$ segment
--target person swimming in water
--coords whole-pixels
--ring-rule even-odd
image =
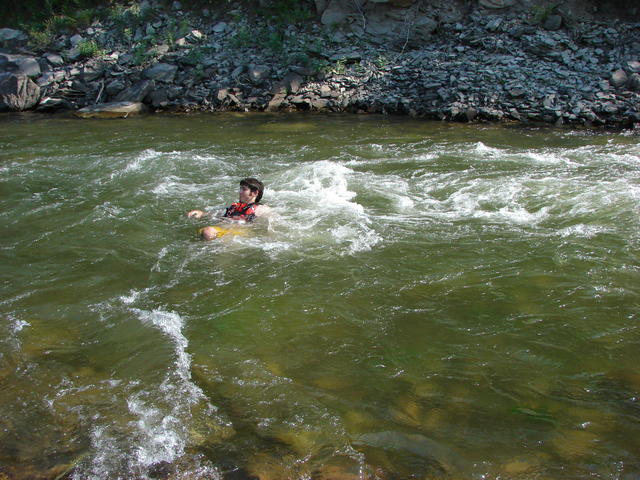
[[[265,215],[270,210],[267,206],[260,204],[264,190],[264,186],[262,182],[254,178],[245,178],[240,181],[239,196],[238,202],[235,202],[226,208],[223,217],[230,221],[240,223],[249,222],[253,221],[256,217]],[[200,230],[202,237],[206,240],[211,240],[220,236],[221,231],[219,227],[211,226],[207,226]],[[208,215],[204,210],[196,210],[187,211],[187,217],[198,219]]]

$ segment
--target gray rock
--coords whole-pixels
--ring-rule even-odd
[[[86,107],[75,112],[75,115],[81,118],[126,118],[133,115],[144,113],[147,109],[144,104],[137,102],[113,102],[109,103],[101,104]]]
[[[168,91],[166,88],[155,89],[155,90],[149,94],[149,98],[151,105],[155,108],[162,108],[168,106],[169,102],[169,98]]]
[[[255,85],[259,84],[269,77],[271,70],[269,66],[265,65],[252,65],[254,64],[248,66],[247,71],[248,76],[250,81]]]
[[[231,77],[235,80],[237,80],[244,71],[245,70],[245,66],[243,65],[239,65],[241,66],[236,67],[231,74]]]
[[[424,16],[419,16],[415,21],[413,25],[413,32],[416,37],[426,37],[434,33],[438,27],[438,23],[434,20],[428,17]]]
[[[41,75],[41,68],[36,58],[34,57],[23,55],[17,55],[0,53],[0,72],[4,71],[5,72],[13,73],[17,75],[25,75],[31,77],[37,77]]]
[[[86,65],[82,74],[83,79],[87,82],[91,82],[96,80],[100,78],[104,75],[104,66],[96,66]]]
[[[333,89],[328,85],[321,85],[319,93],[322,98],[330,98],[332,95]]]
[[[70,103],[66,99],[62,98],[54,97],[43,97],[37,106],[36,110],[42,112],[51,112],[63,110],[70,110],[72,107]]]
[[[502,9],[510,7],[514,5],[515,0],[479,0],[479,5],[484,8],[489,9]]]
[[[334,54],[329,58],[330,61],[335,62],[341,61],[350,62],[360,61],[362,59],[362,55],[359,51],[347,50],[345,51],[341,51]]]
[[[550,110],[554,109],[555,104],[556,100],[556,95],[552,94],[550,95],[546,95],[543,100],[543,105],[546,109]]]
[[[282,108],[283,103],[284,104],[286,97],[286,93],[276,93],[269,102],[266,108],[267,111],[276,111]]]
[[[226,99],[229,94],[229,89],[227,88],[221,88],[217,89],[215,94],[214,97],[218,102],[222,102]]]
[[[74,47],[66,50],[62,52],[63,58],[64,58],[69,62],[74,62],[80,59],[81,55],[80,49],[76,46]]]
[[[329,100],[320,98],[314,98],[310,100],[309,99],[309,103],[310,107],[316,110],[325,110],[329,104]]]
[[[214,33],[222,33],[226,31],[228,26],[227,27],[227,23],[223,22],[218,22],[217,24],[212,27],[211,32]]]
[[[521,86],[512,86],[514,87],[509,87],[507,91],[512,98],[521,98],[525,96],[526,92],[526,90]]]
[[[154,86],[154,82],[150,80],[144,80],[137,83],[132,86],[121,92],[115,97],[114,102],[142,102],[149,93],[153,90]]]
[[[321,23],[324,25],[340,25],[346,23],[348,20],[355,12],[354,6],[346,2],[336,1],[331,1],[328,6],[323,12],[321,18]]]
[[[126,85],[125,84],[122,80],[118,79],[112,81],[106,86],[105,90],[107,94],[111,97],[115,96],[116,95],[125,89]]]
[[[84,39],[81,35],[77,34],[76,34],[69,38],[71,46],[74,47],[78,46]]]
[[[206,39],[206,35],[202,32],[199,30],[192,30],[185,38],[191,43],[198,43],[203,41]]]
[[[56,66],[60,66],[64,65],[64,59],[59,55],[55,53],[47,53],[43,55],[43,56],[49,64],[55,67]]]
[[[276,94],[281,92],[288,93],[297,93],[299,90],[304,80],[303,77],[294,72],[291,72],[284,77],[280,82],[275,83],[272,89],[272,93]]]
[[[549,15],[544,22],[543,26],[546,30],[553,31],[559,30],[561,28],[563,20],[561,16],[559,15]]]
[[[154,56],[162,56],[167,54],[170,50],[170,46],[165,44],[158,44],[160,45],[155,45],[148,50],[147,53]]]
[[[496,17],[492,19],[485,25],[485,29],[490,32],[494,32],[498,31],[503,21],[503,17]]]
[[[534,37],[529,37],[523,38],[524,48],[530,52],[542,57],[546,56],[553,52],[559,48],[558,42],[547,34],[545,35],[538,35]]]
[[[162,82],[169,83],[173,82],[178,69],[177,65],[173,65],[164,63],[159,63],[143,71],[144,75],[147,79]]]
[[[50,71],[45,73],[37,79],[37,84],[42,87],[50,85],[57,82],[61,82],[66,79],[66,75],[64,71]]]
[[[627,62],[627,67],[630,72],[635,73],[640,73],[640,61],[634,60],[632,60]]]
[[[0,48],[5,48],[10,50],[22,47],[27,44],[28,38],[26,34],[19,30],[8,28],[0,28]]]
[[[0,111],[23,111],[34,107],[40,99],[40,87],[35,83],[26,75],[18,75],[11,73],[2,73],[0,76]]]
[[[636,73],[632,73],[629,77],[627,82],[629,89],[635,91],[640,92],[640,74]]]
[[[319,15],[323,15],[322,14],[328,6],[329,0],[314,0],[316,11]]]
[[[626,83],[628,79],[627,75],[625,71],[621,69],[618,69],[612,73],[609,80],[610,84],[617,88],[621,87],[626,84]]]

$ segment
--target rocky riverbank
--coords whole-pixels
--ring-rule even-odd
[[[16,29],[0,29],[0,110],[75,111],[91,116],[110,108],[112,114],[124,116],[142,111],[313,111],[385,113],[454,121],[513,121],[620,127],[633,127],[640,123],[640,23],[582,18],[561,9],[524,9],[510,1],[484,0],[467,7],[407,0],[387,2],[317,1],[312,16],[286,24],[274,17],[255,15],[238,8],[230,10],[186,12],[177,1],[169,9],[143,0],[74,32],[52,33],[49,43],[37,49],[26,34]]]

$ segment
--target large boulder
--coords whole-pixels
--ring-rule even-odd
[[[629,76],[627,84],[630,90],[640,92],[640,74],[636,73],[634,73]]]
[[[344,0],[331,0],[324,9],[321,18],[321,23],[324,25],[339,25],[347,23],[350,17],[356,13],[355,3]]]
[[[258,65],[250,64],[247,68],[247,74],[250,80],[254,85],[258,85],[268,78],[271,72],[270,66],[264,65]]]
[[[25,75],[18,75],[11,73],[0,73],[0,111],[22,111],[30,109],[37,105],[40,99],[40,87]]]
[[[37,77],[41,75],[41,69],[39,63],[35,57],[24,55],[17,55],[2,53],[0,53],[0,72],[6,72],[33,77]]]
[[[81,118],[126,118],[129,116],[146,112],[147,110],[146,106],[139,102],[110,102],[112,103],[99,104],[85,107],[75,112],[75,115]]]
[[[514,5],[515,0],[479,0],[479,5],[484,8],[489,9],[502,9],[510,7]]]
[[[21,31],[9,28],[0,28],[0,48],[3,48],[11,50],[22,47],[26,46],[28,39],[27,35]]]
[[[281,80],[275,83],[272,88],[272,93],[276,94],[284,91],[286,93],[296,93],[300,88],[304,80],[303,77],[293,72],[290,72]]]
[[[625,85],[628,81],[628,77],[625,71],[621,69],[619,69],[613,72],[612,72],[610,76],[609,81],[614,87],[619,88]]]
[[[155,85],[153,81],[149,80],[143,80],[126,89],[122,91],[115,97],[114,102],[142,102],[147,95],[152,91]]]
[[[144,73],[145,77],[152,80],[169,83],[173,82],[173,81],[178,70],[178,66],[164,63],[159,63],[145,70]]]

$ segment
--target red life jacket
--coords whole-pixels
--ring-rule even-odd
[[[224,216],[230,218],[237,220],[244,220],[248,222],[253,220],[255,217],[256,207],[256,203],[246,203],[236,202],[226,209]]]

